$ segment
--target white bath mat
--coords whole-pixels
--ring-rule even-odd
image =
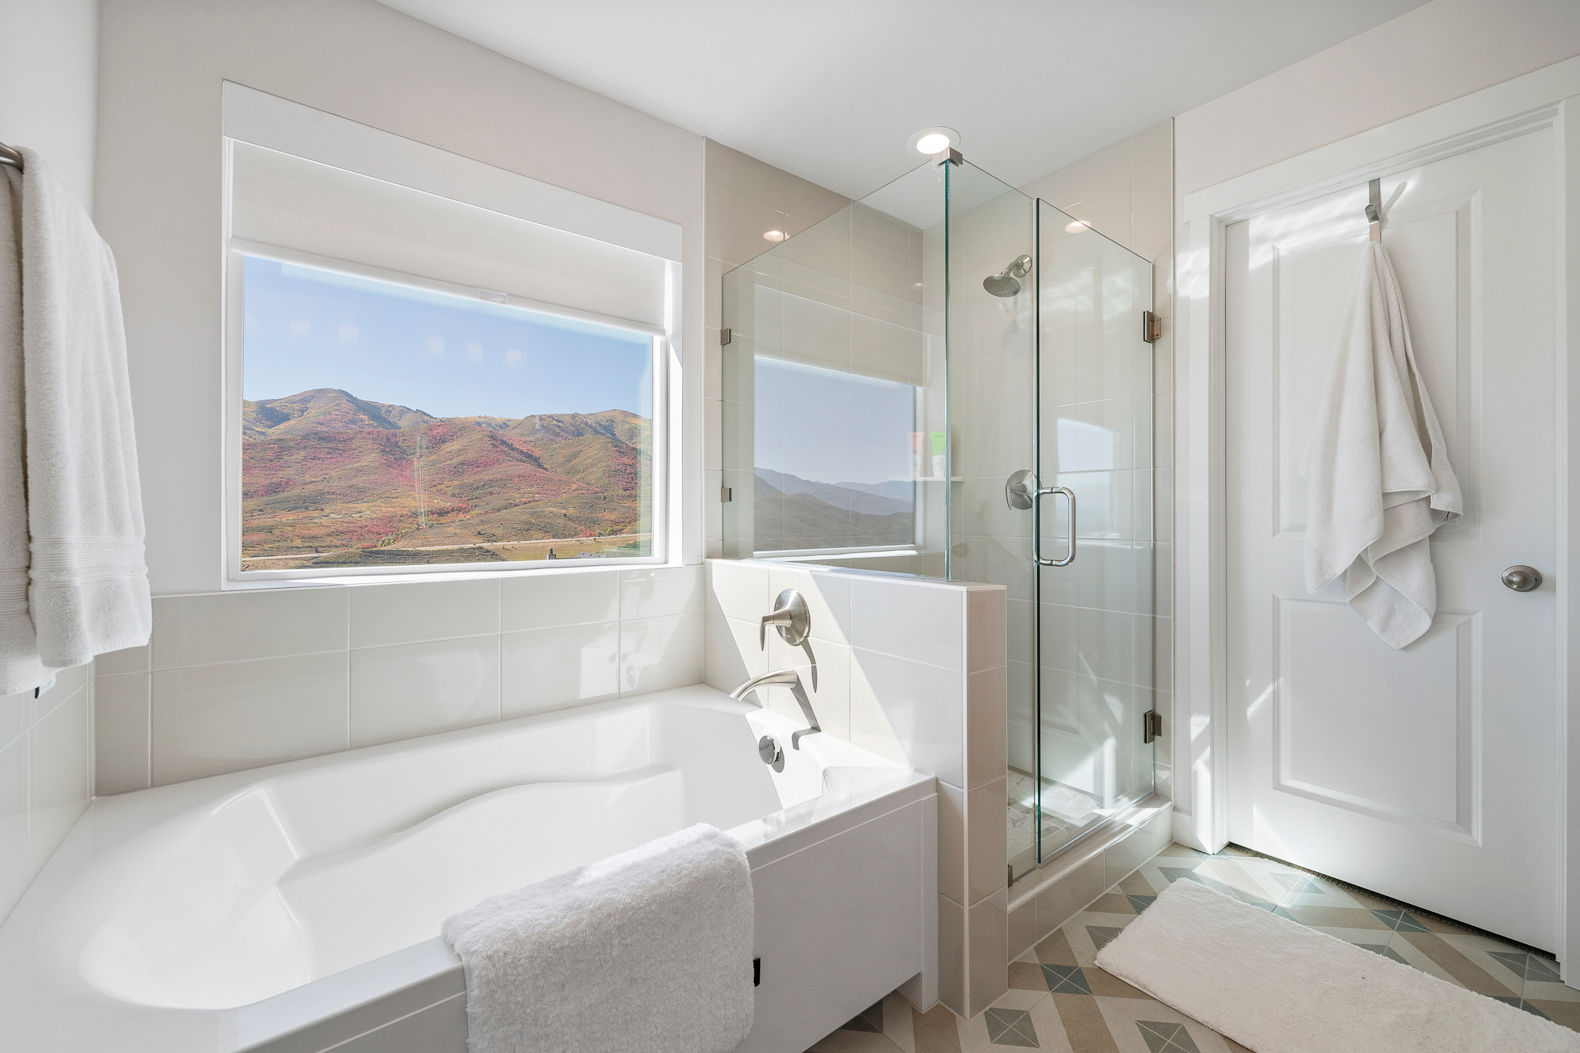
[[[1258,1053],[1485,1053],[1504,1050],[1525,1053],[1573,1053],[1580,1050],[1579,1033],[1224,895],[1187,879],[1171,885],[1096,956],[1097,966]]]

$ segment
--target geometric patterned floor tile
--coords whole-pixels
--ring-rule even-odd
[[[1147,1021],[1138,1021],[1137,1026],[1151,1053],[1201,1053],[1183,1025],[1178,1023]]]
[[[1544,1014],[1532,1004],[1520,998],[1512,997],[1496,997],[1495,1000],[1515,1007],[1542,1018],[1547,1018]]]
[[[1094,946],[1097,950],[1101,950],[1106,944],[1119,935],[1123,931],[1122,927],[1098,926],[1087,926],[1086,931]]]
[[[984,1014],[989,1040],[997,1045],[1030,1048],[1040,1048],[1035,1029],[1029,1011],[1014,1009],[990,1008]]]
[[[1047,985],[1047,990],[1051,993],[1092,995],[1093,991],[1080,966],[1072,965],[1043,964],[1041,968]]]
[[[1527,981],[1532,980],[1548,982],[1555,982],[1559,980],[1558,971],[1545,960],[1531,953],[1522,951],[1508,951],[1504,952],[1489,952],[1491,957],[1505,965],[1518,976]]]
[[[811,1048],[817,1053],[984,1053],[992,1050],[1031,1049],[1073,1053],[1250,1053],[1239,1045],[1113,977],[1093,964],[1097,951],[1124,930],[1172,882],[1189,879],[1396,961],[1580,1031],[1580,992],[1562,985],[1552,959],[1356,889],[1311,875],[1233,845],[1213,857],[1172,844],[1109,890],[1009,967],[1010,991],[975,1019],[962,1020],[941,1006],[922,1014],[895,992]]]
[[[1430,931],[1422,923],[1403,910],[1380,910],[1374,909],[1370,912],[1386,926],[1393,931],[1408,932],[1420,932],[1424,933]]]
[[[1361,943],[1356,946],[1403,964],[1410,965],[1401,955],[1386,944],[1377,944]]]

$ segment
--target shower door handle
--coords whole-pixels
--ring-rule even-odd
[[[1076,496],[1068,487],[1056,486],[1036,489],[1033,500],[1032,558],[1038,566],[1062,567],[1072,563],[1076,554]],[[1055,494],[1062,494],[1068,502],[1069,515],[1066,552],[1061,559],[1044,558],[1041,554],[1041,537],[1040,520],[1041,498]]]

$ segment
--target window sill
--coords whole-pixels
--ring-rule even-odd
[[[452,582],[482,580],[505,580],[517,577],[531,578],[542,576],[616,574],[622,571],[656,569],[693,565],[681,561],[629,560],[616,563],[599,561],[599,565],[536,567],[528,569],[475,569],[460,571],[416,571],[407,573],[284,577],[259,580],[229,578],[222,582],[220,592],[255,591],[319,587],[409,584],[424,582]],[[572,564],[578,561],[565,560],[556,562]]]

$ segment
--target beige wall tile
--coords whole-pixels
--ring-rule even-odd
[[[619,691],[618,669],[620,632],[619,622],[610,621],[502,634],[501,643],[501,698],[503,715],[506,719],[534,712],[614,697]]]
[[[619,581],[617,573],[605,571],[524,574],[501,581],[501,631],[510,632],[616,620],[619,615]]]
[[[418,581],[396,584],[362,585],[349,589],[350,646],[354,648],[383,646],[498,633],[500,626],[500,580],[490,578],[459,581]]]
[[[397,646],[356,649],[350,653],[350,744],[353,748],[499,720],[501,715],[500,636],[496,635],[402,644]]]
[[[156,671],[152,678],[152,775],[155,786],[348,748],[348,653],[328,653]]]
[[[200,595],[156,597],[153,603],[154,617],[152,659],[155,670],[344,650],[348,642],[348,588],[340,586],[243,591]]]
[[[86,808],[90,795],[88,690],[83,686],[49,712],[30,730],[28,867],[34,874],[42,867]]]
[[[675,615],[703,611],[703,572],[700,564],[691,566],[633,569],[620,571],[620,618],[625,619]]]
[[[150,709],[150,674],[144,673],[97,677],[94,687],[94,724],[96,791],[100,795],[124,793],[146,788],[151,784],[150,767],[151,714]]]
[[[674,616],[627,620],[620,623],[620,653],[619,689],[622,695],[658,691],[701,682],[704,676],[704,615],[700,610]]]
[[[23,893],[32,876],[28,853],[28,775],[29,745],[25,735],[0,748],[0,918],[4,917]]]

